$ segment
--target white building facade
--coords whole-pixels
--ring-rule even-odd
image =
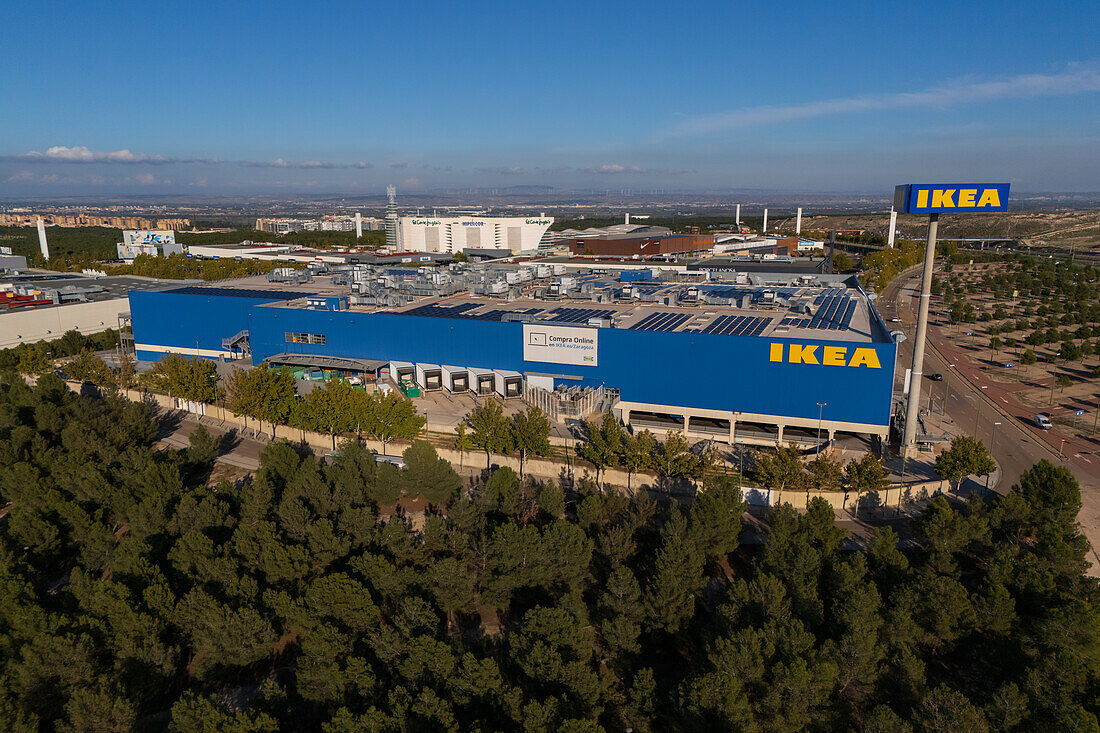
[[[397,248],[405,251],[457,253],[465,249],[486,249],[509,250],[513,253],[536,250],[553,221],[553,217],[400,217]]]
[[[167,256],[173,254],[184,254],[183,246],[175,242],[175,232],[170,230],[124,230],[124,241],[116,246],[118,259],[131,264],[137,256],[143,254],[154,256]]]

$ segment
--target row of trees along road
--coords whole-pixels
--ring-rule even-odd
[[[1076,526],[1081,492],[1068,470],[1041,461],[1007,495],[952,504],[940,496],[914,524],[902,549],[892,528],[878,528],[860,548],[847,549],[830,507],[816,498],[803,515],[784,504],[771,511],[763,545],[741,547],[743,501],[734,481],[711,474],[689,506],[603,489],[584,479],[568,497],[556,483],[525,480],[502,468],[465,490],[452,468],[421,440],[405,451],[407,469],[379,463],[353,439],[329,465],[281,440],[264,448],[257,473],[235,485],[210,481],[216,444],[200,429],[187,450],[156,450],[157,425],[145,404],[77,396],[50,374],[31,387],[10,371],[0,377],[0,691],[0,717],[5,731],[325,731],[757,731],[1094,731],[1100,728],[1100,591],[1085,572],[1089,547]],[[392,502],[430,504],[415,526]]]

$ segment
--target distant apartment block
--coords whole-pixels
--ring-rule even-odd
[[[41,217],[47,226],[55,226],[68,228],[96,226],[121,229],[140,230],[159,230],[180,231],[191,228],[191,220],[183,218],[161,219],[153,219],[138,217],[75,215],[20,213],[0,213],[0,226],[36,226],[36,220]]]
[[[301,231],[355,231],[355,218],[351,216],[326,216],[319,219],[285,218],[257,218],[255,225],[256,230],[278,235]],[[362,221],[362,229],[366,231],[371,230],[382,230],[385,222],[380,218],[364,217]]]

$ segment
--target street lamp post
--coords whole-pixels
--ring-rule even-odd
[[[973,433],[976,439],[977,438],[981,412],[982,402],[982,395],[979,395],[977,402],[977,411]],[[987,385],[982,385],[981,388],[983,391],[987,389]]]
[[[819,415],[817,435],[819,453],[821,448],[821,433],[822,419],[823,407],[827,405],[827,402],[818,401],[817,404],[819,408]]]
[[[998,421],[993,423],[991,438],[991,442],[989,451],[991,458],[994,451],[997,427],[1002,423]],[[986,489],[988,492],[990,479],[991,474],[986,474]]]
[[[946,408],[949,401],[951,392],[950,381],[951,372],[955,365],[954,363],[948,363],[948,371],[946,380],[946,395],[942,407],[941,413],[946,417]]]

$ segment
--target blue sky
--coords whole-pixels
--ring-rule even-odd
[[[391,181],[404,190],[456,187],[533,185],[642,190],[760,189],[888,193],[895,183],[911,180],[1008,180],[1020,191],[1099,191],[1100,171],[1100,6],[1095,2],[855,2],[721,3],[314,2],[0,2],[0,194],[379,192]]]

